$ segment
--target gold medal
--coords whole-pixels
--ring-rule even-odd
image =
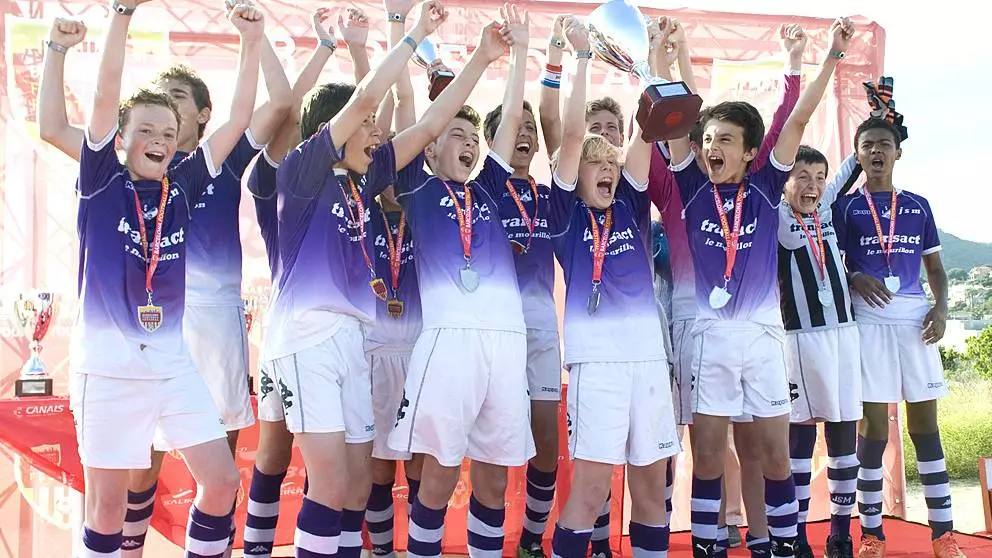
[[[387,296],[388,294],[386,285],[383,279],[377,277],[372,279],[369,283],[371,289],[376,296],[378,298],[383,301],[387,301]]]
[[[147,331],[151,333],[159,329],[162,323],[163,317],[162,307],[150,303],[147,305],[137,306],[138,320],[139,324]]]
[[[405,303],[399,299],[393,298],[386,302],[387,311],[391,317],[396,318],[401,317],[404,311]]]

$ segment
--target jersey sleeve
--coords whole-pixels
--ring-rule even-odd
[[[319,131],[309,138],[302,142],[288,154],[280,166],[277,184],[278,189],[288,195],[301,198],[311,199],[317,196],[328,175],[333,172],[333,167],[342,159],[342,151],[335,146],[331,137],[330,128],[325,124]]]
[[[475,178],[475,180],[488,194],[492,200],[499,200],[504,189],[507,181],[512,173],[512,168],[499,155],[492,151],[490,151],[486,158],[482,168]]]
[[[670,161],[662,151],[662,143],[659,142],[657,148],[653,150],[651,159],[647,193],[651,201],[660,212],[664,212],[667,208],[672,195],[675,195],[675,191],[676,187],[674,175],[669,167]]]
[[[827,184],[825,188],[821,203],[827,206],[832,205],[849,179],[853,175],[854,170],[857,165],[856,155],[852,154],[845,159]]]
[[[424,168],[426,160],[424,153],[420,153],[406,166],[397,172],[397,178],[394,186],[394,190],[398,202],[402,204],[407,204],[411,203],[413,199],[413,195],[418,190],[426,183],[430,176]],[[408,209],[406,205],[403,206]]]
[[[921,240],[922,254],[924,256],[941,251],[941,246],[937,229],[932,211],[927,200],[919,198],[920,203],[924,210],[926,215],[926,219],[924,224],[924,228]]]
[[[224,169],[232,172],[235,176],[242,177],[245,173],[252,161],[258,154],[263,149],[264,145],[258,144],[252,135],[249,128],[241,137],[223,164]]]
[[[635,222],[641,230],[648,230],[650,227],[650,200],[646,191],[637,188],[633,179],[624,169],[621,174],[621,179],[617,189],[616,195],[622,199],[631,208]]]
[[[370,200],[389,187],[395,184],[397,180],[397,172],[394,146],[392,141],[388,141],[373,152],[373,160],[367,173],[367,182],[365,186],[364,192],[368,195]]]
[[[783,97],[774,115],[770,126],[764,138],[751,171],[756,171],[767,162],[768,158],[775,146],[787,120],[798,101],[800,93],[800,82],[801,76],[800,72],[791,73],[784,75],[783,88]]]
[[[774,156],[774,152],[770,151],[767,155],[764,160],[768,164],[763,164],[759,169],[753,170],[750,179],[751,185],[759,190],[767,199],[769,204],[777,208],[784,192],[784,188],[794,164],[785,165],[777,161]]]
[[[847,211],[851,201],[848,196],[844,196],[834,202],[832,206],[832,213],[833,225],[837,240],[839,250],[843,253],[847,252],[849,248],[849,244],[850,226],[848,222],[848,215]]]
[[[125,170],[116,153],[114,140],[117,134],[116,128],[98,142],[91,141],[88,130],[82,146],[80,157],[80,168],[76,186],[77,191],[81,199],[88,199],[101,192],[105,189],[112,178]]]
[[[169,174],[172,181],[179,184],[185,191],[192,207],[200,200],[213,181],[223,170],[216,170],[208,144],[204,141],[193,151],[169,170]]]
[[[552,237],[559,236],[567,231],[570,222],[571,214],[575,206],[576,196],[576,184],[566,184],[560,180],[556,173],[552,172],[552,183],[550,199],[550,218],[549,227]]]
[[[708,181],[707,177],[696,163],[694,153],[690,152],[684,161],[673,165],[670,170],[675,179],[683,204],[687,204],[691,199]]]

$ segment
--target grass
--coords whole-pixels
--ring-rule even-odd
[[[992,382],[967,377],[956,380],[949,380],[949,395],[938,402],[938,420],[948,473],[951,479],[978,479],[978,457],[992,455]],[[904,459],[907,481],[918,481],[915,452],[906,428],[905,409],[900,412],[902,416]]]

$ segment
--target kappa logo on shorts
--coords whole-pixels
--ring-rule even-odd
[[[409,406],[410,402],[407,397],[404,389],[403,397],[397,412],[396,421],[394,428],[399,425],[399,422],[406,416],[405,409]]]
[[[774,407],[780,406],[784,406],[790,403],[789,399],[783,399],[781,400],[775,400],[770,402],[770,405]]]
[[[798,384],[789,382],[791,401],[796,401],[799,397]]]
[[[695,389],[695,383],[696,377],[693,373],[690,378],[690,392],[694,391]]]
[[[567,427],[567,434],[569,438],[571,438],[573,434],[573,423],[571,418],[570,413],[566,413]]]
[[[663,442],[658,444],[658,449],[661,450],[665,450],[673,447],[674,446],[674,442],[670,441],[668,442]]]
[[[289,389],[282,380],[278,380],[283,405],[285,409],[289,409],[293,406],[292,397],[294,396],[293,392]]]
[[[927,384],[927,389],[939,389],[943,387],[944,386],[944,382],[931,382]]]
[[[263,399],[274,390],[273,382],[271,378],[266,374],[263,371],[260,375],[260,385],[261,399]]]

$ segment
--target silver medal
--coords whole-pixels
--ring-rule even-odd
[[[719,309],[725,307],[730,300],[732,296],[726,288],[722,287],[714,287],[709,296],[709,300],[710,306],[714,309]]]
[[[466,291],[473,292],[478,288],[479,282],[479,275],[475,270],[468,266],[460,269],[460,279],[462,284]]]
[[[594,285],[591,293],[589,297],[588,302],[587,310],[589,315],[592,316],[597,311],[600,301],[600,293],[597,287]]]
[[[834,301],[832,293],[827,286],[822,286],[818,292],[818,299],[822,306],[827,307],[831,307]]]
[[[900,290],[901,284],[900,277],[893,275],[888,275],[884,280],[884,284],[887,289],[892,293],[896,293]]]

